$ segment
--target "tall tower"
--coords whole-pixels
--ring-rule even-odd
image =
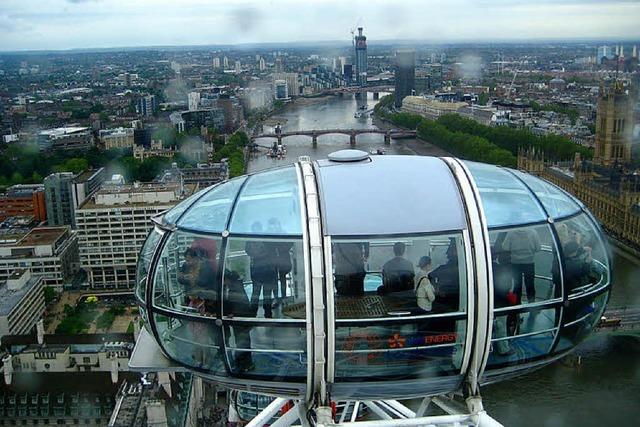
[[[415,89],[415,50],[400,50],[396,52],[395,81],[395,106],[399,108],[402,106],[402,100],[407,96],[411,95],[413,90]]]
[[[626,91],[621,82],[615,80],[609,87],[601,86],[597,106],[597,112],[594,159],[596,163],[608,166],[617,162],[626,163],[631,160],[631,136],[633,128],[633,97]]]
[[[367,47],[366,38],[363,34],[363,28],[358,26],[358,34],[355,38],[355,64],[356,80],[359,85],[365,85],[367,81]]]

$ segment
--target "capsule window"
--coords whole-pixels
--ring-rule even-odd
[[[166,242],[158,259],[154,280],[154,305],[161,308],[201,317],[218,317],[220,310],[220,288],[218,272],[218,258],[221,245],[221,237],[203,236],[178,231],[172,234]]]

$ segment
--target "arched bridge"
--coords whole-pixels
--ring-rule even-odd
[[[311,137],[313,146],[317,144],[317,138],[322,135],[333,134],[341,134],[350,136],[350,144],[355,146],[357,136],[363,134],[383,134],[385,143],[390,143],[391,139],[415,137],[416,132],[411,130],[402,130],[392,129],[388,130],[376,129],[321,129],[319,130],[306,130],[286,132],[278,132],[255,135],[250,138],[252,142],[260,138],[276,138],[278,144],[282,144],[282,139],[291,136],[303,135]]]

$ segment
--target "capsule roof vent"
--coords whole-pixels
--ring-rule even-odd
[[[370,158],[368,153],[364,151],[360,150],[350,149],[338,150],[340,151],[333,152],[328,155],[328,159],[335,162],[356,162],[366,160]]]

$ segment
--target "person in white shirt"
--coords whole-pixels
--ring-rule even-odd
[[[431,312],[432,308],[432,304],[435,299],[435,290],[428,277],[431,270],[431,258],[427,256],[422,256],[418,263],[419,271],[415,279],[415,290],[417,306],[424,312]]]

